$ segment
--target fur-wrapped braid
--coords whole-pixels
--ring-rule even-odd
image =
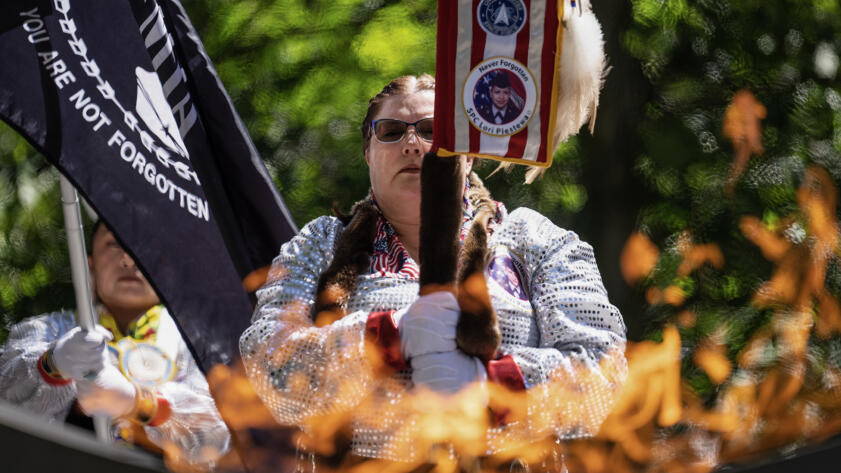
[[[495,203],[479,177],[472,171],[469,176],[470,185],[466,197],[475,209],[473,220],[469,231],[466,237],[459,256],[458,283],[463,284],[471,274],[483,271],[488,257],[487,241],[488,237],[487,232],[488,223],[494,218],[496,211]]]
[[[484,271],[489,256],[488,241],[488,224],[495,215],[496,207],[488,191],[476,174],[471,172],[469,177],[470,187],[467,192],[467,198],[475,209],[473,220],[464,241],[459,258],[459,290],[457,296],[462,313],[457,326],[456,341],[460,349],[466,353],[487,361],[493,358],[498,350],[501,339],[497,318],[488,294]]]
[[[349,216],[340,215],[339,218],[346,226],[338,240],[331,265],[319,276],[316,301],[312,308],[312,316],[317,326],[327,325],[344,316],[348,299],[355,286],[357,277],[369,270],[373,247],[373,242],[377,229],[379,214],[373,203],[371,194],[354,205]]]
[[[455,291],[456,277],[459,249],[459,235],[462,224],[461,191],[464,185],[462,178],[463,172],[459,159],[438,156],[434,153],[427,153],[424,157],[421,172],[421,198],[419,259],[420,269],[420,295],[446,289]]]

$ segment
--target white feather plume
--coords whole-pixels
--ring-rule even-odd
[[[564,0],[562,48],[559,71],[559,83],[556,100],[557,112],[553,134],[553,154],[562,142],[578,132],[583,125],[589,122],[589,130],[593,134],[600,93],[607,72],[603,38],[601,27],[592,10],[589,0]],[[532,167],[526,171],[526,184],[531,183],[544,172],[545,168]],[[501,168],[509,167],[503,164]]]
[[[571,0],[566,0],[564,11],[564,25],[557,106],[558,111],[553,139],[556,147],[570,136],[576,134],[582,125],[589,120],[590,133],[593,133],[600,92],[606,73],[606,59],[604,51],[604,42],[600,24],[592,12],[589,0],[578,0],[578,7],[571,7]]]

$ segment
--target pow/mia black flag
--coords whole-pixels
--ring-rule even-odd
[[[238,355],[237,340],[250,321],[251,305],[244,284],[253,290],[281,245],[297,231],[285,207],[181,5],[175,0],[86,1],[58,0],[46,1],[4,0],[0,12],[0,117],[24,136],[61,171],[113,229],[168,306],[200,365],[206,370],[218,363],[228,363]]]

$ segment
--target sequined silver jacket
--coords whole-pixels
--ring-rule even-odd
[[[56,340],[76,326],[73,312],[63,311],[29,318],[12,327],[5,345],[0,347],[0,398],[34,413],[42,415],[49,421],[65,421],[76,397],[76,383],[59,386],[51,386],[44,381],[37,368],[37,360]],[[178,447],[181,458],[197,465],[213,466],[207,462],[219,455],[208,455],[213,451],[224,453],[229,447],[230,434],[220,415],[210,394],[207,382],[195,362],[184,341],[179,337],[175,363],[177,371],[174,379],[157,387],[157,391],[166,398],[173,412],[168,420],[155,427],[144,426],[147,437],[157,445],[163,447],[168,442]]]
[[[351,447],[356,455],[400,461],[413,454],[389,450],[402,417],[387,410],[404,391],[382,388],[386,385],[409,385],[411,381],[409,369],[387,378],[376,377],[364,354],[364,334],[369,313],[403,308],[414,301],[419,291],[417,278],[386,278],[372,274],[361,275],[348,304],[348,315],[325,327],[315,327],[308,312],[314,301],[318,277],[331,263],[334,246],[344,226],[334,217],[321,217],[307,224],[297,236],[283,246],[272,267],[267,284],[258,291],[258,304],[251,323],[240,339],[240,349],[252,384],[280,424],[299,425],[309,416],[350,411],[363,396],[380,396],[378,412],[355,412],[354,435]],[[590,246],[533,210],[520,208],[506,216],[489,239],[492,267],[496,261],[511,261],[506,272],[516,283],[488,277],[489,290],[502,333],[501,352],[512,355],[522,373],[530,398],[529,414],[553,412],[562,414],[550,420],[557,435],[568,438],[593,434],[609,412],[628,371],[624,357],[625,327],[619,311],[609,302]],[[567,383],[586,393],[583,399],[572,402],[548,388],[552,381]],[[367,415],[388,416],[392,425],[366,422]],[[504,436],[505,426],[495,433]],[[400,429],[409,436],[412,429]]]

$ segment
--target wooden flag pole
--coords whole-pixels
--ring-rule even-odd
[[[77,324],[86,331],[94,330],[97,322],[91,290],[90,277],[87,263],[82,222],[78,197],[75,188],[62,174],[60,180],[62,208],[64,217],[74,290],[75,294],[77,309],[75,313]],[[93,420],[97,438],[106,444],[111,442],[110,428],[111,420],[106,416],[94,416]],[[97,373],[89,373],[86,377],[95,376]]]

